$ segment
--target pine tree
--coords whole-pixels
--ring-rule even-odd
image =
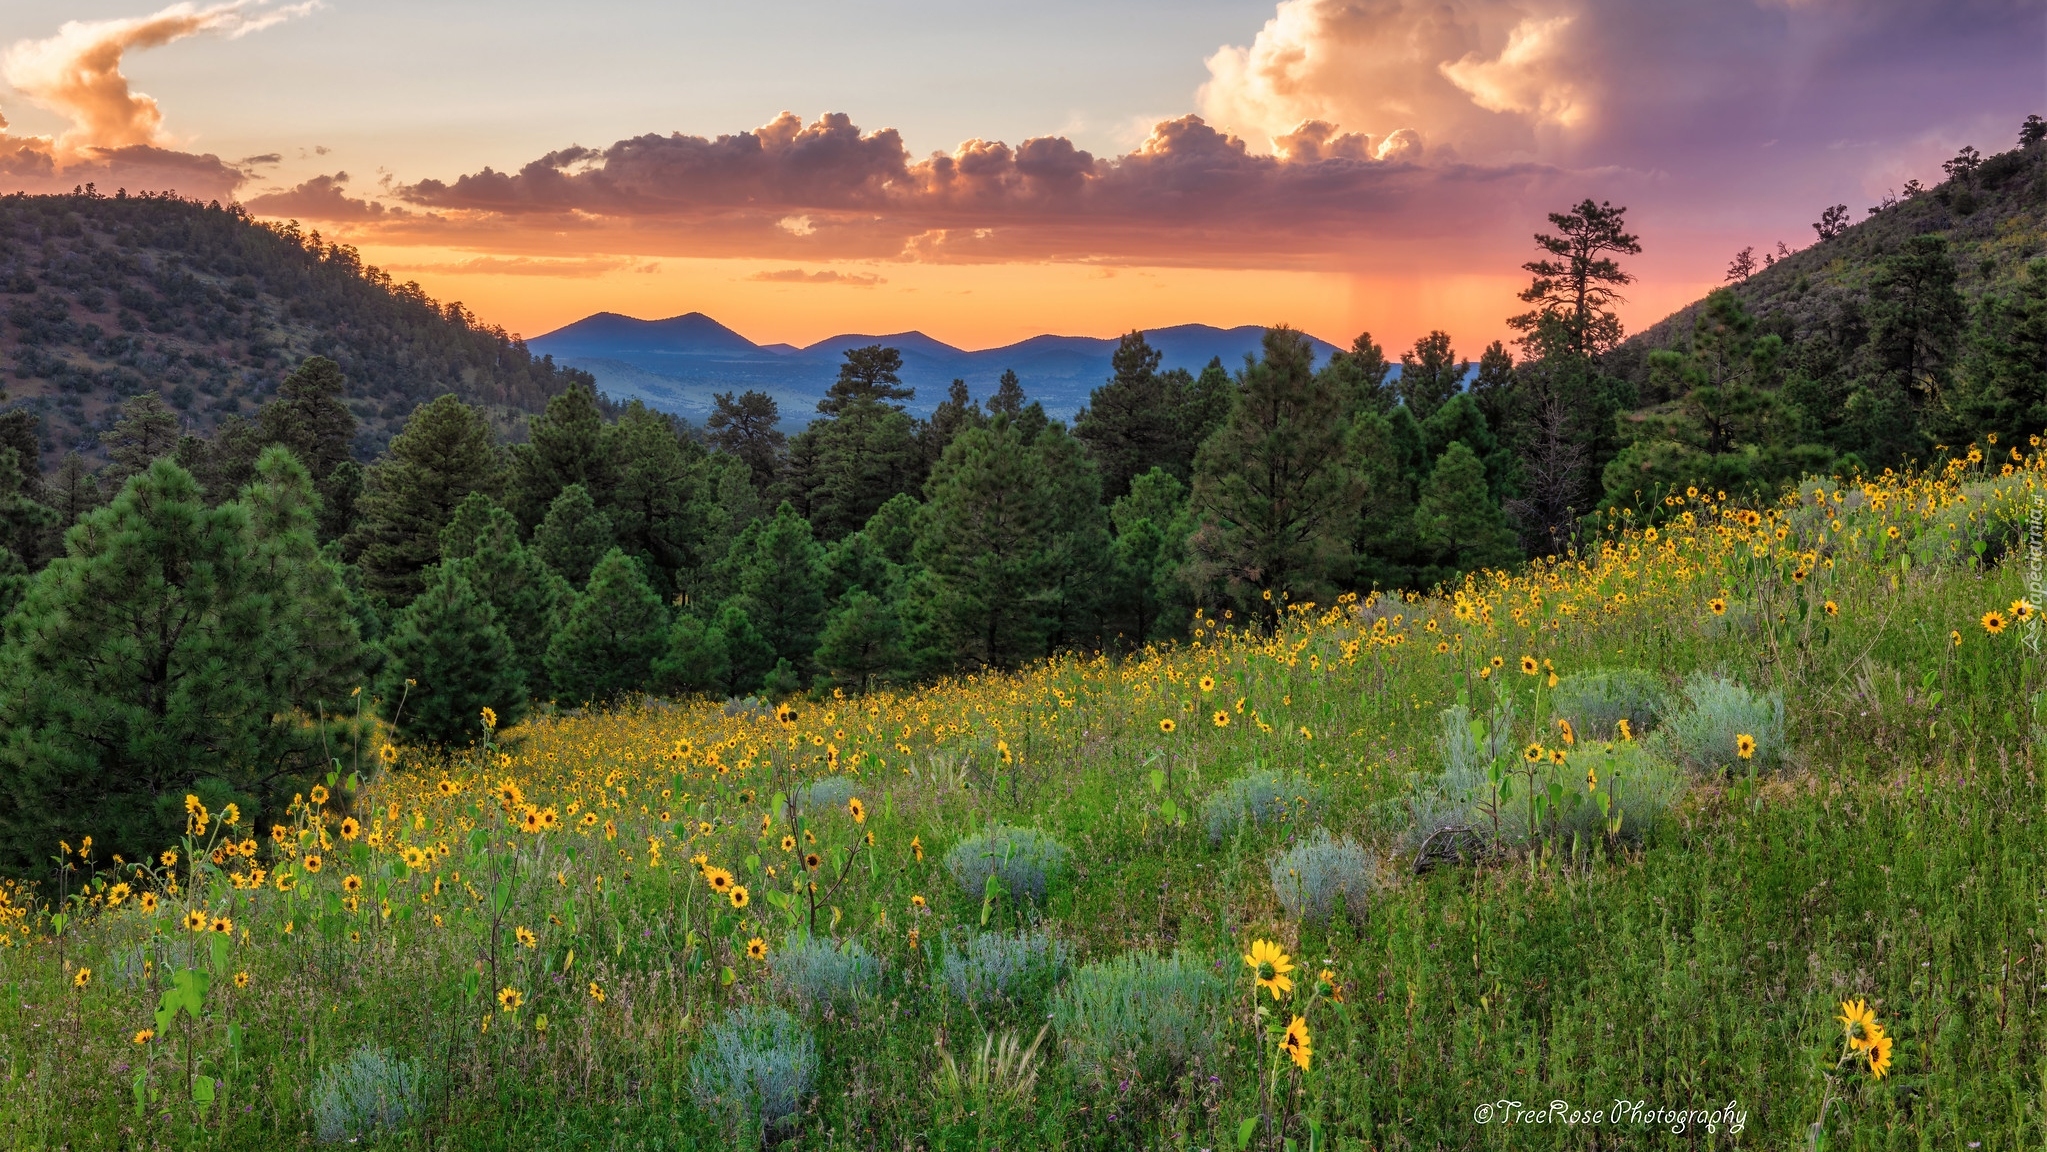
[[[490,605],[513,646],[515,661],[524,675],[529,695],[550,700],[555,692],[544,662],[548,647],[575,595],[571,585],[519,540],[516,519],[480,492],[467,497],[443,535],[444,563],[456,565],[480,597]]]
[[[281,637],[264,671],[273,698],[313,703],[321,714],[335,712],[361,682],[369,659],[339,566],[321,553],[316,534],[317,499],[309,472],[290,449],[275,444],[258,456],[253,479],[240,498],[248,513],[248,531],[256,568],[255,586],[279,608],[276,623]]]
[[[1265,333],[1263,359],[1246,368],[1228,422],[1203,446],[1193,487],[1192,511],[1199,525],[1189,542],[1188,579],[1197,587],[1214,591],[1249,613],[1273,622],[1287,601],[1328,601],[1333,581],[1347,565],[1349,538],[1363,490],[1347,459],[1345,401],[1328,377],[1313,371],[1313,349],[1303,334],[1283,326]]]
[[[724,680],[720,687],[729,696],[742,694],[759,687],[777,664],[773,649],[763,637],[737,599],[722,605],[712,623],[724,660]]]
[[[1401,400],[1413,413],[1417,419],[1425,422],[1462,389],[1463,380],[1470,367],[1469,361],[1458,361],[1447,333],[1434,331],[1418,339],[1413,350],[1401,355],[1402,371],[1396,386]]]
[[[1587,199],[1566,213],[1551,213],[1548,218],[1561,235],[1535,234],[1536,245],[1547,255],[1522,266],[1535,277],[1518,298],[1535,308],[1508,320],[1512,327],[1527,334],[1531,354],[1540,349],[1546,355],[1563,355],[1588,360],[1618,345],[1623,329],[1610,307],[1621,300],[1618,289],[1634,280],[1613,257],[1641,253],[1639,239],[1625,231],[1625,208]],[[1546,321],[1553,324],[1556,332],[1537,343],[1534,339]]]
[[[1161,632],[1162,615],[1175,600],[1176,573],[1184,558],[1185,540],[1191,530],[1186,517],[1186,487],[1163,468],[1156,467],[1134,480],[1130,492],[1113,503],[1110,514],[1116,533],[1113,547],[1115,619],[1125,641],[1136,647]]]
[[[195,479],[169,459],[159,459],[129,481],[110,505],[92,512],[67,536],[67,552],[36,576],[21,607],[9,618],[0,659],[0,863],[16,870],[42,858],[57,837],[91,834],[109,849],[137,858],[176,838],[186,790],[197,790],[213,808],[231,799],[253,817],[278,811],[321,761],[318,726],[277,719],[317,713],[316,702],[279,696],[273,669],[308,639],[290,605],[277,601],[275,576],[259,559],[243,503],[208,508]]]
[[[669,627],[668,612],[660,597],[650,587],[639,563],[615,547],[594,567],[586,590],[577,598],[547,652],[547,667],[559,695],[573,701],[608,702],[649,686],[655,660],[666,648]]]
[[[653,683],[663,691],[686,693],[703,693],[723,689],[730,676],[730,660],[723,633],[714,625],[689,612],[678,613],[670,628],[662,654],[655,659],[653,666]]]
[[[1421,495],[1415,514],[1416,531],[1421,542],[1438,550],[1439,561],[1447,570],[1444,577],[1483,567],[1503,566],[1519,558],[1515,539],[1500,508],[1487,491],[1484,466],[1474,452],[1461,442],[1453,442],[1439,459]]]
[[[357,420],[342,401],[347,383],[339,365],[323,356],[310,356],[279,383],[276,398],[265,404],[259,413],[256,427],[262,443],[284,445],[301,461],[316,485],[324,481],[343,461],[350,460]]]
[[[1323,369],[1344,400],[1347,411],[1352,413],[1373,412],[1384,414],[1392,409],[1398,399],[1397,390],[1386,383],[1391,367],[1382,349],[1372,338],[1370,332],[1361,332],[1349,349],[1335,353]]]
[[[837,378],[817,407],[818,412],[827,416],[838,415],[851,406],[870,403],[901,410],[893,401],[914,399],[914,390],[900,385],[902,358],[898,349],[877,345],[845,349]]]
[[[1090,394],[1088,404],[1075,415],[1073,435],[1086,444],[1101,474],[1105,498],[1113,500],[1125,494],[1136,477],[1173,459],[1181,438],[1177,397],[1170,394],[1168,383],[1158,370],[1163,355],[1149,345],[1141,331],[1134,331],[1122,337],[1111,359],[1112,377]]]
[[[821,632],[815,659],[840,687],[857,692],[867,692],[899,668],[902,660],[900,624],[888,604],[862,587],[854,587],[842,597]]]
[[[549,400],[544,413],[530,421],[528,443],[511,448],[504,501],[526,530],[535,529],[564,488],[580,483],[600,505],[607,498],[614,477],[612,465],[604,449],[604,416],[593,388],[574,384]]]
[[[718,450],[737,457],[747,465],[756,490],[765,494],[775,483],[786,446],[786,436],[779,428],[779,407],[773,397],[763,392],[750,390],[736,397],[730,392],[714,395],[714,411],[705,424],[711,442]]]
[[[1504,436],[1514,417],[1514,359],[1501,342],[1496,339],[1483,350],[1469,392],[1493,432]]]
[[[744,610],[779,659],[787,660],[800,672],[809,666],[826,609],[823,587],[823,552],[812,537],[810,526],[786,503],[733,555],[734,589]]]
[[[651,410],[637,399],[629,402],[617,421],[604,429],[603,443],[614,481],[602,508],[618,545],[645,564],[657,591],[666,596],[680,589],[681,574],[695,563],[719,517],[715,509],[715,492],[706,486],[706,455],[700,446],[679,436],[669,417]]]
[[[440,534],[460,502],[472,492],[495,493],[499,484],[498,460],[491,430],[483,414],[448,394],[418,408],[383,456],[368,471],[358,508],[362,520],[346,542],[345,552],[359,558],[368,592],[401,607],[424,587],[423,569],[439,560]]]
[[[914,419],[895,407],[862,398],[849,401],[835,409],[837,418],[817,420],[796,438],[788,479],[795,500],[822,540],[834,540],[861,527],[887,501],[898,494],[914,492],[924,480],[926,463]]]
[[[548,508],[545,517],[533,534],[533,551],[554,570],[576,587],[587,582],[594,567],[615,545],[610,519],[598,510],[588,489],[578,482],[564,488]]]
[[[511,642],[489,604],[478,595],[458,564],[443,564],[428,571],[426,589],[399,614],[384,645],[388,657],[379,683],[379,696],[387,717],[407,738],[448,746],[473,744],[481,732],[481,709],[493,708],[502,727],[515,723],[526,714],[527,688]]]
[[[1008,667],[1041,654],[1045,632],[1044,603],[1055,581],[1050,544],[1054,529],[1038,461],[1005,418],[986,427],[967,430],[952,443],[926,486],[927,499],[916,556],[930,574],[928,611],[958,662],[974,667]]]
[[[1102,503],[1099,475],[1080,443],[1057,425],[1038,433],[1029,445],[1035,473],[1048,517],[1045,543],[1050,579],[1041,602],[1047,633],[1046,656],[1063,648],[1089,646],[1098,636],[1113,568],[1109,517]]]
[[[109,457],[105,478],[112,483],[117,484],[148,469],[155,460],[171,456],[177,449],[180,437],[178,416],[152,391],[135,395],[123,403],[120,417],[106,441]]]

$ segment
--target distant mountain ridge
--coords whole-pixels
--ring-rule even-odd
[[[698,421],[710,413],[715,392],[755,389],[775,396],[787,420],[806,421],[833,380],[845,349],[877,344],[898,348],[904,357],[903,382],[918,391],[910,409],[926,413],[939,402],[953,379],[965,380],[976,399],[991,395],[1003,370],[1016,370],[1027,393],[1057,418],[1068,418],[1108,376],[1117,338],[1044,334],[996,348],[966,351],[916,331],[877,335],[850,333],[832,336],[803,347],[756,344],[700,311],[652,321],[601,311],[527,342],[531,350],[596,376],[599,388],[618,400],[639,398],[651,406]],[[1145,330],[1148,342],[1162,353],[1162,366],[1197,372],[1218,356],[1233,370],[1258,350],[1265,328],[1253,325],[1224,329],[1201,323]],[[1320,363],[1339,347],[1310,336]]]

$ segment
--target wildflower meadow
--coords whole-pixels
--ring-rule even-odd
[[[51,843],[40,880],[0,891],[0,1134],[15,1148],[282,1148],[334,1142],[403,1149],[861,1149],[2032,1148],[2047,1140],[2044,740],[2047,730],[2036,592],[2047,456],[1988,441],[1920,474],[1806,482],[1765,507],[1694,489],[1611,519],[1590,552],[1471,577],[1438,593],[1278,604],[1275,624],[1204,615],[1185,640],[1119,658],[1077,655],[906,691],[719,700],[646,698],[607,711],[546,710],[502,730],[487,709],[466,752],[418,750],[367,721],[335,721],[328,776],[268,824],[197,792],[185,800],[185,836],[147,860],[112,857],[88,842]]]

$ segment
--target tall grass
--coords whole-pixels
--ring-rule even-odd
[[[1833,1148],[2035,1148],[2043,1142],[2043,865],[2043,667],[2021,626],[1990,636],[1980,618],[2024,595],[2015,534],[2044,477],[2037,459],[2008,477],[1970,470],[1806,490],[1784,506],[1751,510],[1692,500],[1657,509],[1657,535],[1619,520],[1594,554],[1421,596],[1298,608],[1270,635],[1203,618],[1192,642],[1119,661],[1075,657],[914,691],[808,702],[794,718],[703,703],[534,720],[454,758],[400,749],[375,780],[336,778],[289,813],[196,819],[174,862],[117,863],[68,843],[59,868],[0,901],[0,1131],[10,1148],[281,1148],[317,1138],[323,1078],[366,1045],[419,1072],[417,1103],[383,1146],[440,1149],[727,1148],[749,1121],[716,1084],[795,1084],[771,1137],[799,1147],[1210,1148],[1320,1144],[1332,1148],[1734,1147],[1726,1131],[1478,1124],[1475,1109],[1493,1099],[1745,1110],[1741,1147],[1803,1147],[1824,1098]],[[1565,824],[1594,749],[1562,740],[1560,690],[1575,672],[1645,669],[1684,713],[1700,674],[1782,703],[1781,763],[1773,771],[1690,772],[1653,824]],[[1025,1021],[986,1042],[948,984],[945,949],[968,932],[1045,933],[1071,951],[1071,968],[1032,976],[1056,1027],[994,1109],[963,1104],[968,1054],[1027,1043]],[[1294,917],[1275,895],[1268,860],[1315,825],[1386,861],[1365,916]],[[1416,790],[1454,770],[1467,798],[1539,817],[1488,853],[1417,873],[1411,866]],[[1041,891],[1021,876],[962,884],[946,854],[982,831],[1030,828],[1066,850]],[[1214,839],[1201,809],[1220,783],[1290,773],[1316,789],[1311,819],[1245,820],[1240,804]],[[1867,998],[1896,1043],[1888,1077],[1841,1063],[1840,1000]],[[800,965],[860,948],[859,995],[805,997]],[[1260,938],[1293,957],[1293,989],[1275,1000],[1239,959]],[[1296,1014],[1314,1034],[1308,1073],[1276,1058],[1277,1033]],[[787,804],[796,787],[843,778],[833,804]]]

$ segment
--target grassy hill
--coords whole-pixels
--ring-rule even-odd
[[[361,425],[356,453],[366,459],[381,449],[417,404],[447,390],[490,408],[509,426],[583,375],[529,354],[523,343],[454,303],[443,305],[361,261],[355,252],[289,226],[265,225],[234,209],[168,197],[81,194],[0,197],[0,358],[9,405],[37,412],[46,466],[65,451],[78,448],[91,459],[123,398],[155,389],[180,412],[189,432],[207,434],[228,415],[252,415],[290,366],[315,353],[340,362],[349,379],[349,404]]]
[[[2036,617],[2012,622],[2022,566],[1984,564],[2018,540],[2047,460],[2036,452],[2013,474],[1959,460],[1930,475],[1820,486],[1756,509],[1692,499],[1662,531],[1620,531],[1582,561],[1479,576],[1447,595],[1295,606],[1275,634],[1204,617],[1190,640],[1117,662],[1076,656],[909,691],[764,704],[694,700],[531,720],[456,753],[341,742],[339,771],[284,813],[190,810],[190,836],[138,865],[72,838],[34,891],[0,888],[0,1123],[12,1148],[276,1148],[353,1140],[389,1149],[1148,1149],[1810,1148],[1855,1148],[2035,1148],[2047,1134],[2037,1039],[2047,1017],[2041,906],[2047,717]],[[1838,1023],[1850,1001],[1870,1007],[1884,1043],[1870,1054]]]
[[[1945,237],[1955,258],[1959,291],[1972,303],[1987,293],[2010,294],[2024,275],[2027,261],[2047,254],[2047,142],[1988,157],[1969,177],[1957,177],[1873,212],[1832,239],[1813,243],[1770,264],[1730,287],[1766,333],[1776,333],[1793,346],[1816,340],[1837,340],[1866,303],[1869,279],[1880,261],[1899,252],[1912,237],[1935,232]],[[1701,300],[1634,334],[1609,359],[1614,370],[1641,385],[1648,381],[1647,356],[1653,350],[1688,346]]]

